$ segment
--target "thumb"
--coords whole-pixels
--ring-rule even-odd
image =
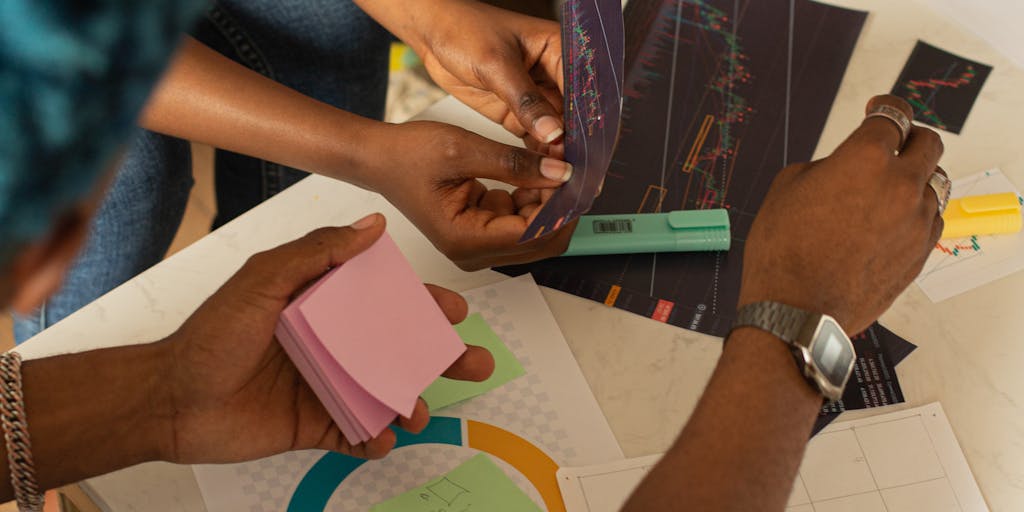
[[[236,279],[243,281],[241,284],[256,288],[272,298],[288,301],[295,292],[333,267],[340,265],[372,246],[384,233],[386,222],[382,214],[375,213],[357,221],[348,227],[330,227],[317,229],[301,238],[267,251],[253,255],[236,275]]]
[[[522,126],[535,138],[542,143],[549,144],[561,138],[564,132],[560,115],[520,63],[502,67],[502,72],[485,75],[486,86],[496,94],[506,105]]]
[[[458,166],[467,171],[462,178],[485,178],[500,181],[517,187],[534,188],[551,188],[559,186],[571,178],[573,171],[572,165],[564,161],[548,157],[536,152],[521,148],[502,144],[471,133],[470,137],[476,140],[464,146],[470,149],[462,154],[469,157]]]

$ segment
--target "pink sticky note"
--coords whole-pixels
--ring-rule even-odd
[[[386,233],[372,247],[338,267],[298,306],[308,324],[322,345],[342,368],[360,387],[389,408],[405,417],[410,416],[420,393],[465,351],[464,344],[391,238]],[[358,419],[364,416],[361,404],[346,403]]]
[[[306,341],[297,341],[303,338],[291,333],[286,321],[282,321],[278,326],[275,333],[280,343],[284,349],[339,428],[348,440],[353,443],[359,443],[370,439],[379,433],[395,418],[396,414],[385,407],[386,416],[381,423],[380,428],[373,434],[363,428],[343,402],[340,395],[334,391],[337,387],[339,379],[331,379],[326,368],[322,369],[313,362],[318,360],[304,349]],[[343,374],[339,367],[334,372]]]
[[[341,426],[336,411],[351,425],[349,429],[360,433],[351,437],[347,432],[346,436],[351,441],[358,439],[364,441],[376,436],[386,428],[396,418],[396,411],[376,399],[372,395],[349,376],[317,337],[300,310],[303,302],[299,302],[298,307],[286,310],[282,315],[288,320],[289,328],[301,344],[300,350],[304,352],[307,359],[315,363],[317,376],[333,392],[330,402],[321,398],[321,402],[327,404],[333,402],[337,403],[340,410],[332,411],[332,417]],[[329,274],[322,282],[327,282],[333,277]]]

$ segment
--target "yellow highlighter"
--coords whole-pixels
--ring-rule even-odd
[[[1022,227],[1021,202],[1017,194],[1013,192],[1002,193],[964,197],[950,200],[943,216],[945,224],[941,239],[960,238],[976,235],[1009,234],[1019,232]]]

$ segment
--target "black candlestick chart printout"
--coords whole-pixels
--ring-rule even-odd
[[[746,235],[774,176],[788,163],[810,161],[867,14],[802,0],[632,0],[625,11],[626,73],[621,135],[602,191],[590,213],[640,213],[717,208],[728,209],[732,226],[732,249],[726,253],[677,253],[568,257],[497,269],[513,276],[532,271],[538,283],[664,322],[715,336],[725,336],[735,315]],[[854,340],[864,375],[852,379],[843,403],[835,404],[832,411],[903,401],[892,367],[915,347],[877,324]]]
[[[620,126],[624,69],[624,39],[623,16],[620,0],[565,0],[562,10],[563,69],[565,89],[565,160],[574,166],[572,178],[555,192],[528,227],[521,240],[523,242],[548,234],[590,210],[594,199],[605,178],[613,152]]]
[[[892,94],[903,97],[911,104],[915,113],[915,120],[952,133],[959,134],[992,68],[988,66],[950,53],[919,40],[892,90]]]

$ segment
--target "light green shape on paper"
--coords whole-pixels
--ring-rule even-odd
[[[454,327],[465,343],[485,347],[494,356],[495,366],[493,374],[486,380],[482,382],[459,381],[441,377],[430,385],[421,396],[426,402],[431,412],[485,393],[525,374],[525,371],[514,354],[504,344],[479,313],[474,313]]]
[[[490,458],[487,454],[479,453],[450,472],[402,494],[373,506],[369,512],[541,512],[540,508]]]

